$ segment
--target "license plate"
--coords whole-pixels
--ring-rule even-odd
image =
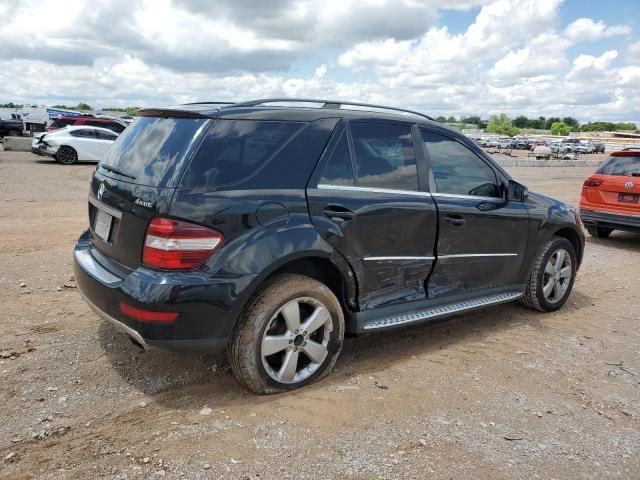
[[[100,238],[108,243],[112,222],[113,217],[107,213],[98,209],[95,221],[94,230],[95,234]]]
[[[630,203],[638,203],[638,200],[640,195],[631,193],[620,193],[618,198],[619,202]]]

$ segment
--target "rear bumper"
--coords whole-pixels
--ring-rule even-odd
[[[245,299],[243,294],[255,276],[229,277],[210,277],[202,272],[160,272],[142,268],[127,270],[121,266],[112,265],[91,248],[86,231],[80,238],[74,250],[74,275],[80,293],[94,312],[145,348],[153,347],[166,350],[199,352],[215,354],[225,350]],[[120,309],[121,302],[139,309],[161,312],[179,312],[178,318],[172,322],[154,322],[142,321],[126,316]]]
[[[630,231],[640,231],[640,215],[621,214],[595,210],[584,209],[580,209],[580,215],[582,222],[585,226],[595,226]]]

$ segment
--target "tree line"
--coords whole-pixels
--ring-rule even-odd
[[[483,129],[489,133],[494,133],[512,136],[517,134],[524,129],[548,130],[555,135],[567,135],[572,132],[599,131],[632,131],[637,130],[636,124],[629,122],[619,122],[621,123],[599,121],[580,124],[576,118],[570,116],[564,117],[551,117],[547,118],[543,116],[536,118],[529,118],[523,115],[518,116],[512,119],[505,114],[493,115],[488,119],[482,119],[478,114],[459,118],[439,116],[435,119],[442,123],[476,125],[478,129]]]

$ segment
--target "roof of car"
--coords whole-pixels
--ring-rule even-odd
[[[104,122],[112,122],[124,124],[121,120],[115,118],[105,117],[98,117],[91,115],[59,115],[54,118],[56,120],[88,120],[92,121],[96,120]]]
[[[291,98],[291,99],[276,98],[274,99],[265,99],[236,103],[214,102],[202,102],[173,106],[143,109],[138,113],[142,116],[153,116],[164,115],[190,117],[219,118],[276,119],[295,121],[312,121],[324,118],[344,117],[366,119],[404,121],[415,123],[436,124],[440,127],[444,126],[431,117],[422,113],[406,109],[379,105],[329,100]]]
[[[64,132],[83,130],[98,130],[107,133],[118,135],[118,133],[106,128],[99,127],[90,125],[79,125],[77,126],[69,125],[49,133]]]
[[[616,157],[633,156],[640,156],[640,148],[626,148],[626,149],[618,151],[613,152],[609,155]]]

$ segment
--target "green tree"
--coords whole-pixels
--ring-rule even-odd
[[[441,115],[436,117],[436,120],[441,123],[445,123],[447,121],[446,117],[445,117]]]
[[[568,136],[571,131],[571,127],[565,123],[561,121],[555,121],[550,127],[551,134],[553,135],[557,135]]]
[[[514,119],[513,123],[516,127],[521,128],[525,128],[529,127],[529,120],[526,116],[520,115]]]
[[[92,110],[92,107],[88,104],[83,102],[79,102],[76,108],[78,110]]]
[[[490,118],[485,131],[489,133],[495,133],[503,135],[513,136],[519,134],[519,129],[513,125],[513,124],[505,113],[498,115],[492,115]]]
[[[569,116],[568,117],[564,117],[562,120],[565,124],[572,128],[572,130],[577,130],[578,126],[579,128],[579,123],[577,119],[573,117]]]
[[[473,115],[466,117],[462,117],[460,120],[461,123],[468,124],[480,125],[482,122],[481,117],[478,115]]]
[[[449,116],[446,121],[448,122],[446,123],[457,123],[457,121],[455,117],[453,116]]]

